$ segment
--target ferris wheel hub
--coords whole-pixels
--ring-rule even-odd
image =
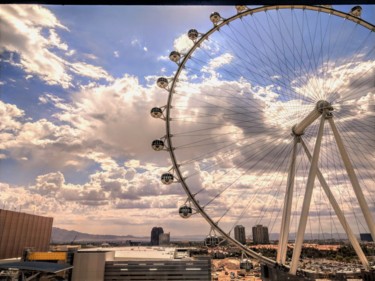
[[[331,111],[333,111],[333,108],[331,104],[327,101],[323,100],[319,100],[316,105],[316,109],[321,113],[323,113],[324,110]]]
[[[324,100],[319,100],[316,104],[315,108],[301,121],[297,124],[295,124],[292,128],[292,135],[295,136],[299,136],[303,135],[306,128],[310,125],[325,112],[330,116],[327,117],[332,117],[331,111],[332,112],[333,111],[333,107],[332,106],[328,101]]]

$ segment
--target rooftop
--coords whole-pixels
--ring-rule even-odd
[[[95,251],[96,252],[101,251],[106,252],[111,251],[115,252],[114,257],[116,260],[123,259],[159,259],[157,260],[164,259],[169,260],[175,258],[175,251],[179,248],[173,247],[149,247],[134,246],[130,247],[110,247],[100,248],[80,249],[79,252],[91,252]]]
[[[67,270],[72,268],[74,267],[68,264],[61,264],[46,262],[10,262],[8,263],[4,263],[0,264],[0,269],[17,269],[27,271],[36,271],[48,273],[56,273]]]

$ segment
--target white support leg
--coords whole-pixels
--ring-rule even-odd
[[[313,154],[313,157],[311,163],[308,177],[303,205],[295,244],[293,253],[292,260],[290,267],[290,273],[295,275],[297,270],[299,260],[303,242],[307,221],[312,195],[313,188],[316,175],[317,171],[318,162],[322,137],[323,135],[324,123],[326,116],[326,112],[324,109],[321,119],[318,133]]]
[[[350,160],[340,135],[335,125],[333,118],[331,118],[328,120],[332,129],[338,148],[344,164],[349,178],[353,187],[356,196],[363,214],[373,239],[375,239],[375,225],[368,206],[362,191]]]
[[[289,231],[291,211],[293,194],[295,173],[295,166],[297,151],[297,145],[299,141],[300,137],[296,136],[295,135],[294,140],[292,154],[289,169],[287,184],[287,188],[285,196],[284,203],[282,218],[278,248],[276,261],[281,264],[285,264],[287,249]]]
[[[341,224],[346,233],[348,238],[356,253],[364,267],[368,270],[369,269],[369,265],[368,261],[361,248],[358,241],[355,236],[350,226],[346,220],[336,200],[322,174],[318,168],[317,172],[317,176],[323,189],[325,192]],[[301,143],[307,155],[310,162],[311,162],[312,157],[307,147],[301,138]]]

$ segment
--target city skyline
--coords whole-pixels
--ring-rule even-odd
[[[0,5],[2,38],[0,42],[1,62],[0,86],[1,90],[0,111],[2,122],[0,129],[0,207],[54,217],[54,226],[89,233],[127,235],[147,235],[156,222],[175,235],[192,234],[208,234],[209,226],[198,214],[184,221],[178,214],[178,208],[186,201],[186,196],[180,185],[165,186],[160,181],[160,175],[171,167],[169,155],[153,152],[150,141],[163,135],[165,128],[163,122],[158,122],[149,115],[151,107],[164,105],[168,96],[154,85],[159,76],[171,76],[177,67],[168,58],[169,53],[175,49],[183,49],[190,46],[185,34],[190,28],[206,31],[213,26],[208,17],[216,9],[225,17],[235,14],[235,7],[210,7],[206,6],[184,7],[145,6],[91,7],[20,5]],[[364,5],[362,18],[370,21],[375,11],[374,6]],[[337,6],[341,10],[349,10],[350,6]],[[253,226],[241,221],[244,226]]]

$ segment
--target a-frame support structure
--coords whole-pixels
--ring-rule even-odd
[[[308,114],[301,122],[292,128],[293,140],[293,146],[290,163],[281,225],[276,262],[285,265],[290,224],[291,211],[296,169],[297,150],[299,145],[301,145],[310,162],[310,166],[300,218],[290,268],[290,274],[296,274],[303,243],[315,179],[318,178],[319,182],[327,196],[350,242],[364,267],[369,270],[369,263],[360,246],[358,241],[332,193],[323,175],[318,168],[318,163],[325,122],[328,121],[332,130],[339,152],[363,214],[372,237],[375,237],[375,224],[353,168],[352,164],[346,150],[340,135],[333,120],[332,107],[327,101],[319,101],[313,111]],[[313,153],[312,156],[303,139],[303,134],[306,128],[314,122],[314,121],[320,117],[320,123]]]

